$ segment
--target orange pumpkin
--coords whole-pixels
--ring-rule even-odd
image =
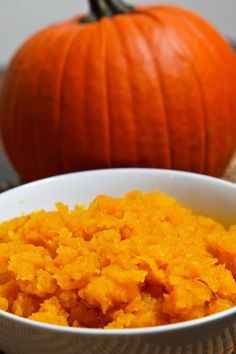
[[[25,181],[65,172],[97,168],[120,167],[154,167],[186,170],[213,175],[221,175],[235,150],[236,138],[236,67],[233,51],[219,33],[200,17],[184,9],[173,6],[161,6],[133,8],[118,0],[90,0],[91,15],[78,17],[49,27],[35,35],[25,43],[12,60],[4,82],[0,110],[2,138],[11,161]]]

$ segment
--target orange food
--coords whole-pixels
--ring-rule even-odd
[[[97,328],[128,328],[163,325],[198,318],[233,307],[236,303],[236,225],[226,230],[223,226],[208,218],[195,215],[188,209],[180,205],[172,198],[158,192],[146,193],[135,191],[127,194],[121,199],[104,196],[97,197],[87,209],[79,206],[72,210],[62,203],[58,203],[54,211],[38,211],[0,224],[0,309],[33,320],[66,326]]]

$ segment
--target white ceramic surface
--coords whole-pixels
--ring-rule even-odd
[[[236,312],[236,307],[227,311],[201,319],[173,325],[141,329],[115,330],[102,330],[65,328],[43,324],[23,319],[0,311],[0,349],[9,354],[37,354],[41,353],[52,354],[161,354],[225,354],[236,353]],[[116,196],[122,196],[125,192],[136,189],[147,191],[158,189],[177,198],[182,203],[192,208],[195,212],[211,216],[228,225],[236,222],[236,185],[220,180],[200,175],[166,170],[144,169],[114,169],[77,173],[54,177],[28,184],[0,194],[0,221],[19,215],[23,212],[28,212],[42,208],[51,209],[56,201],[62,201],[72,206],[78,203],[88,204],[97,194],[106,194]]]

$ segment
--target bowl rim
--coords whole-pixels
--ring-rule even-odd
[[[51,176],[28,182],[23,183],[13,187],[13,188],[4,191],[0,193],[0,196],[10,194],[22,189],[26,189],[29,187],[39,186],[44,184],[53,182],[61,179],[74,177],[78,175],[97,174],[97,173],[102,174],[107,174],[115,172],[116,173],[123,174],[132,172],[135,173],[140,173],[144,174],[153,173],[157,173],[161,175],[166,175],[170,174],[174,176],[187,176],[191,178],[196,178],[202,180],[207,180],[216,183],[236,189],[236,183],[234,183],[225,179],[194,172],[190,172],[181,170],[176,170],[157,168],[145,168],[133,167],[121,168],[113,168],[97,169],[72,172]]]
[[[196,328],[200,326],[210,324],[227,318],[228,317],[234,317],[236,320],[236,306],[235,306],[227,310],[214,314],[200,318],[177,323],[150,327],[119,329],[103,329],[91,328],[69,327],[49,324],[28,319],[0,310],[0,319],[4,319],[37,329],[52,332],[93,336],[131,336],[170,333],[183,330]],[[140,173],[147,174],[151,172],[157,173],[164,176],[170,175],[175,176],[184,176],[213,182],[223,186],[232,188],[236,190],[236,184],[226,180],[198,173],[176,170],[152,168],[109,168],[105,169],[99,169],[84,171],[73,172],[49,177],[26,183],[13,188],[10,190],[0,193],[0,198],[16,191],[38,186],[56,181],[61,179],[68,178],[78,175],[95,174],[109,174],[114,172],[122,174],[127,173]]]
[[[179,332],[179,331],[196,329],[204,325],[209,325],[215,323],[228,317],[234,317],[236,320],[236,305],[234,307],[224,311],[212,315],[206,316],[202,318],[185,321],[172,324],[163,325],[148,327],[133,328],[121,329],[110,329],[92,328],[70,327],[56,325],[39,322],[21,317],[4,311],[0,310],[0,318],[15,322],[35,329],[44,330],[49,332],[53,332],[69,334],[73,334],[91,336],[128,336],[147,335],[170,334],[174,332]]]

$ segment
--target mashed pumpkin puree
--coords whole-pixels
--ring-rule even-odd
[[[119,200],[108,196],[99,196],[86,208],[79,206],[72,210],[62,203],[58,203],[54,211],[47,212],[43,210],[7,221],[0,224],[0,309],[33,320],[65,326],[103,328],[126,328],[163,325],[202,317],[236,306],[236,225],[227,230],[220,224],[206,217],[193,215],[191,211],[178,204],[174,199],[158,192],[144,193],[136,191],[127,194]]]

